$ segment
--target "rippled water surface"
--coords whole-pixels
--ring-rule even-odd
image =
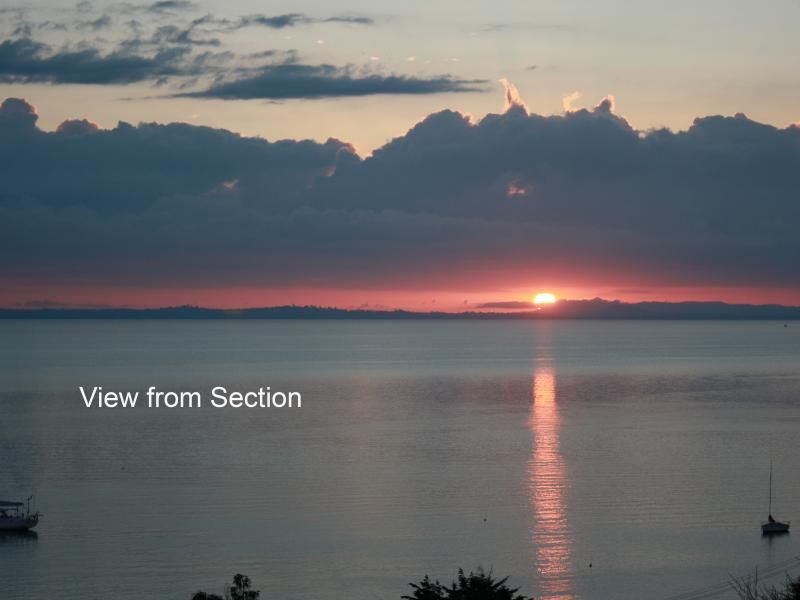
[[[724,592],[729,573],[799,571],[790,561],[799,554],[800,518],[800,324],[697,322],[396,322],[230,321],[226,322],[0,321],[0,497],[20,498],[33,492],[44,515],[36,536],[0,536],[1,596],[5,598],[114,599],[188,599],[197,588],[217,592],[236,571],[249,574],[265,598],[339,600],[397,599],[426,573],[449,581],[459,566],[492,568],[530,595],[552,599],[660,600],[703,589]],[[215,385],[245,391],[261,386],[302,392],[302,409],[85,409],[78,385],[115,390],[208,390]],[[798,521],[798,531],[776,540],[761,539],[758,523],[766,516],[770,458],[775,462],[775,516]]]

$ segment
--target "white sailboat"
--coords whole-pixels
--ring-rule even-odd
[[[770,461],[769,495],[768,521],[761,524],[762,535],[772,535],[785,534],[789,532],[791,521],[783,522],[775,520],[772,514],[772,495],[773,473],[773,468],[772,461]]]

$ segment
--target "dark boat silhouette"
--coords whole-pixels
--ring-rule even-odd
[[[769,495],[768,520],[761,525],[762,535],[772,536],[773,535],[787,534],[789,531],[791,523],[790,521],[782,522],[775,519],[772,514],[772,496],[773,470],[772,461],[770,461]]]
[[[34,528],[38,524],[41,514],[37,511],[31,513],[30,506],[31,497],[28,497],[27,503],[11,501],[0,501],[0,532],[13,531],[28,531]]]

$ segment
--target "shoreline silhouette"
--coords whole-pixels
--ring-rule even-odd
[[[69,307],[49,308],[0,308],[0,319],[178,319],[201,320],[240,319],[342,319],[348,320],[424,319],[489,320],[505,319],[532,320],[563,319],[607,320],[768,320],[783,321],[800,320],[800,307],[774,304],[730,304],[716,301],[650,302],[627,303],[596,298],[591,300],[562,300],[553,305],[538,308],[532,304],[517,302],[483,304],[461,312],[357,309],[308,305],[289,305],[238,309],[214,308],[187,305],[152,308],[117,308],[113,307],[93,308]]]

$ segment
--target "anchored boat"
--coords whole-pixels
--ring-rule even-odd
[[[37,511],[31,513],[30,506],[31,497],[29,497],[26,503],[10,501],[0,501],[0,532],[5,531],[27,531],[33,529],[38,523],[41,514]]]
[[[769,501],[768,518],[767,522],[761,524],[762,535],[774,535],[785,534],[789,532],[791,521],[784,522],[778,521],[773,517],[771,509],[772,503],[772,494],[773,472],[772,461],[770,461],[769,494]]]

